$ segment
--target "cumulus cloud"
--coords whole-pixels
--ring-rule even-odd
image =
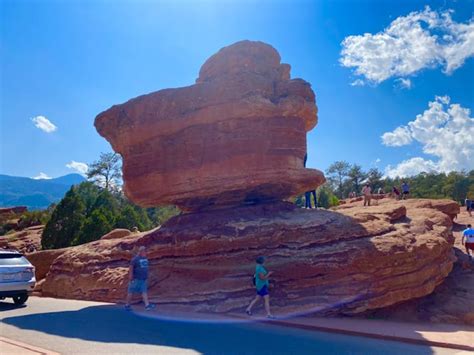
[[[393,167],[390,165],[387,166],[385,170],[385,176],[392,178],[401,177],[411,176],[416,175],[422,172],[433,172],[437,171],[437,164],[430,160],[426,160],[420,157],[416,157],[404,161]]]
[[[374,34],[369,33],[349,36],[343,39],[340,62],[342,66],[354,69],[355,74],[365,78],[367,82],[378,84],[390,78],[406,78],[400,84],[407,88],[411,87],[411,81],[405,77],[412,76],[422,69],[429,68],[442,67],[444,72],[449,74],[461,66],[466,59],[474,55],[474,17],[465,23],[453,21],[451,16],[452,10],[440,11],[433,11],[428,6],[422,11],[416,11],[397,18],[386,28],[382,31]]]
[[[419,157],[412,158],[404,161],[394,167],[388,166],[385,172],[388,177],[414,175],[423,171],[438,171],[445,172],[467,170],[474,169],[474,148],[472,141],[474,134],[474,119],[471,115],[471,111],[458,104],[450,104],[450,96],[436,96],[434,101],[428,103],[428,108],[422,114],[418,114],[415,119],[404,126],[397,127],[394,131],[384,133],[381,138],[384,145],[396,147],[407,145],[413,142],[417,142],[421,144],[424,153],[434,156],[438,160],[429,160]]]
[[[350,84],[352,86],[364,86],[365,84],[365,82],[364,81],[360,79],[357,79]]]
[[[381,138],[384,145],[391,146],[401,146],[410,144],[412,142],[412,138],[411,133],[408,127],[403,126],[399,126],[401,127],[397,127],[394,131],[384,133]]]
[[[406,89],[410,89],[412,86],[412,81],[409,79],[402,78],[398,78],[397,80],[396,78],[396,83],[399,88]]]
[[[47,133],[51,133],[57,130],[57,126],[55,125],[48,119],[44,116],[39,115],[39,116],[34,117],[31,119],[35,126],[41,130]]]
[[[34,177],[32,178],[36,180],[45,179],[51,179],[51,177],[46,174],[42,172],[40,172],[39,175],[38,175]]]
[[[66,166],[67,168],[75,170],[78,173],[82,175],[85,175],[88,169],[88,165],[86,163],[78,162],[77,162],[73,160],[70,163],[66,164]]]

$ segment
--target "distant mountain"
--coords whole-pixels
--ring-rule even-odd
[[[30,209],[43,209],[48,207],[51,203],[58,202],[72,185],[78,184],[86,180],[82,175],[76,174],[70,174],[52,179],[36,179],[4,175],[0,175],[0,207],[20,206],[26,206]]]

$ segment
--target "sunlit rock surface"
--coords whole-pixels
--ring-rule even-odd
[[[314,94],[309,83],[299,79],[290,79],[290,65],[280,63],[280,56],[274,48],[262,42],[242,41],[222,49],[203,64],[196,84],[186,87],[162,90],[135,98],[123,104],[116,105],[96,117],[95,124],[97,131],[110,142],[114,150],[123,156],[124,191],[131,200],[142,206],[173,204],[184,210],[191,210],[283,199],[317,187],[324,182],[324,175],[316,169],[304,169],[303,162],[306,151],[306,133],[317,124],[317,110]]]
[[[405,202],[385,199],[377,206],[364,208],[360,202],[336,211],[304,210],[283,202],[180,215],[172,218],[159,229],[118,239],[105,239],[68,249],[54,261],[42,287],[43,295],[49,296],[106,301],[121,301],[125,298],[129,260],[140,245],[147,246],[151,266],[149,287],[152,300],[181,310],[216,312],[242,311],[255,292],[251,280],[254,270],[254,260],[259,254],[268,257],[267,267],[275,272],[271,282],[272,302],[276,312],[284,314],[301,313],[340,313],[353,314],[384,307],[429,294],[442,282],[451,270],[455,259],[452,248],[451,218],[441,211],[454,209],[455,202],[447,201],[412,200]]]

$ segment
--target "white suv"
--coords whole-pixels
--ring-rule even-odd
[[[13,299],[14,303],[20,305],[25,303],[33,290],[36,282],[35,275],[35,270],[32,264],[20,253],[16,251],[8,251],[0,250],[0,300],[10,297]]]

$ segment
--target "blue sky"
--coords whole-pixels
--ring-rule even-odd
[[[309,166],[324,170],[335,160],[344,160],[362,165],[366,169],[376,166],[390,174],[409,174],[424,170],[445,171],[474,168],[473,131],[474,86],[473,32],[471,25],[474,1],[288,1],[15,1],[3,0],[1,4],[1,132],[0,173],[33,177],[43,174],[54,177],[73,172],[98,158],[100,152],[110,150],[108,143],[96,133],[92,123],[96,115],[111,106],[136,96],[165,88],[184,86],[194,83],[203,62],[222,47],[244,39],[265,41],[275,47],[284,61],[292,66],[292,77],[300,77],[311,83],[316,94],[319,111],[319,124],[308,136]],[[447,10],[452,10],[450,19],[446,19]]]

